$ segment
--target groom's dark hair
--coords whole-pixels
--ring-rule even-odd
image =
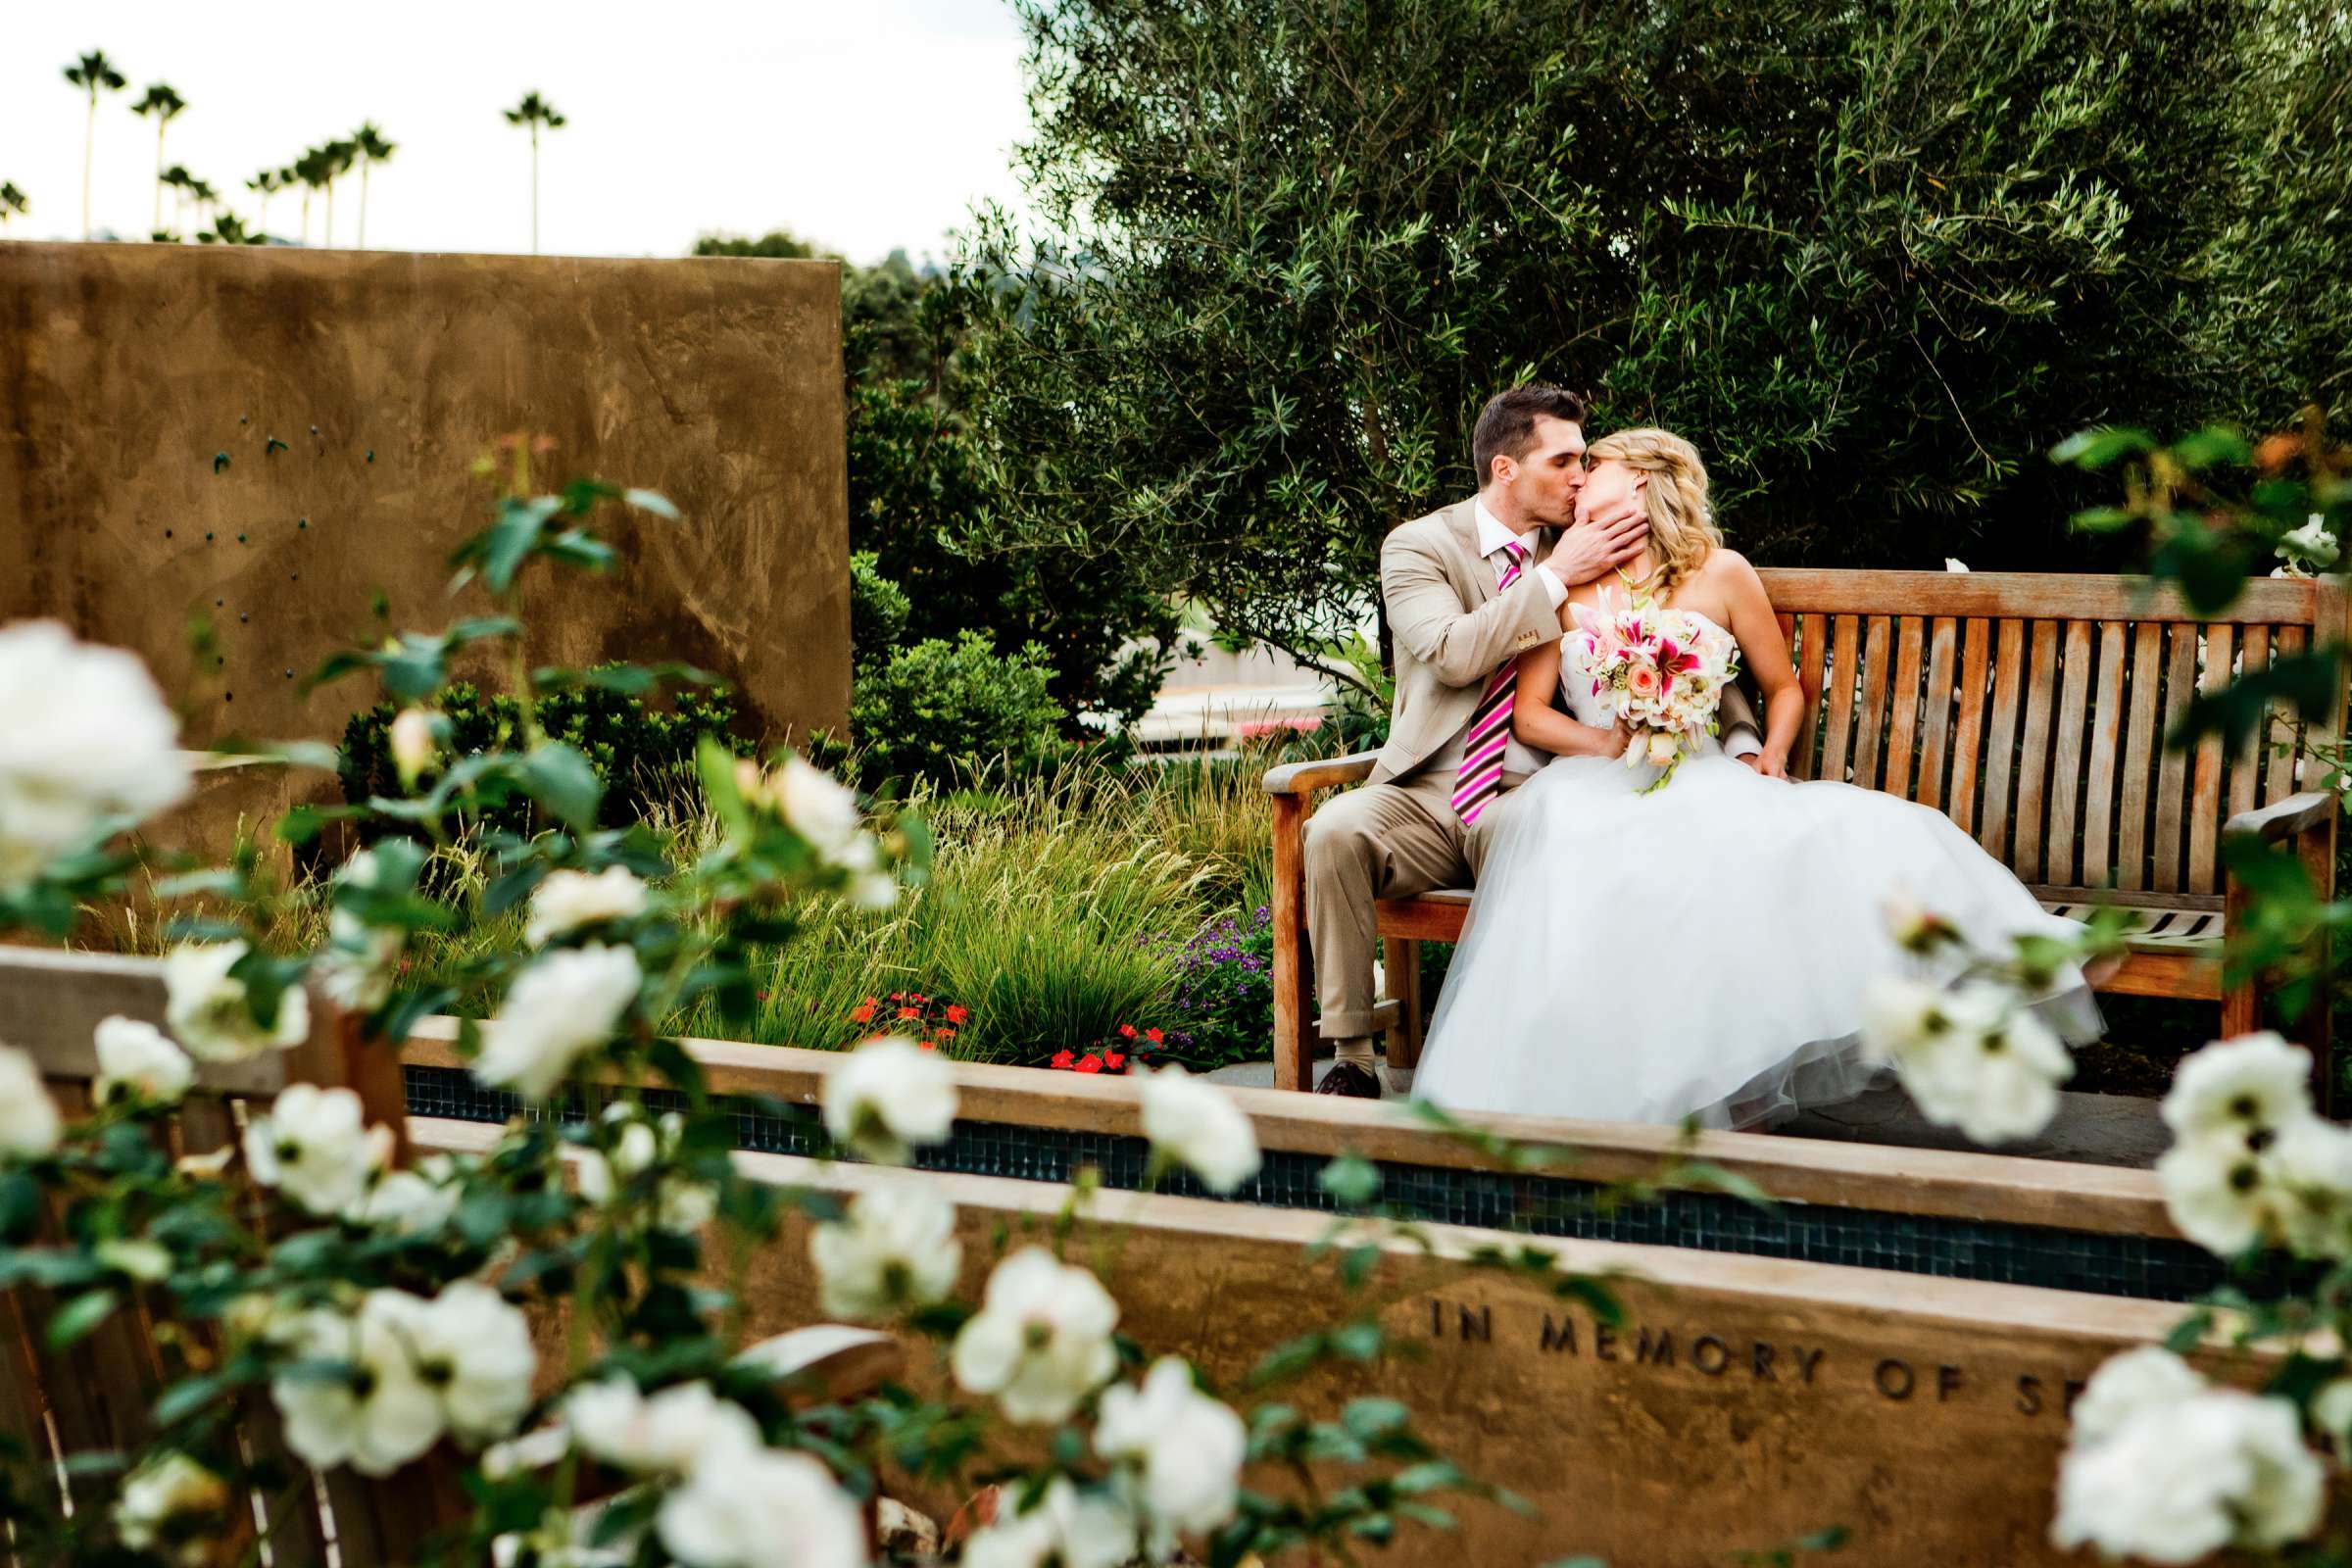
[[[1537,418],[1546,416],[1581,424],[1587,416],[1584,400],[1569,391],[1545,384],[1532,383],[1511,388],[1494,396],[1484,407],[1474,426],[1472,451],[1477,486],[1482,489],[1493,479],[1492,464],[1496,455],[1517,459],[1531,450]]]

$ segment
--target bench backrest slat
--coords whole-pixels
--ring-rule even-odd
[[[2214,735],[2186,753],[2164,744],[2197,696],[2310,647],[2313,626],[2342,590],[2328,582],[2259,579],[2229,613],[2200,618],[2170,589],[2133,576],[1774,570],[1764,572],[1810,702],[1790,763],[1800,776],[1842,779],[1942,809],[2030,884],[2062,889],[2103,889],[2204,901],[2221,891],[2220,830],[2228,815],[2294,793],[2299,746],[2289,725],[2264,720],[2275,743],[2229,749]]]

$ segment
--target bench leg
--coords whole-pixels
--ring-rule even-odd
[[[1422,1047],[1422,1016],[1419,966],[1419,942],[1411,938],[1384,938],[1384,963],[1388,994],[1397,1004],[1398,1018],[1385,1040],[1387,1062],[1392,1071],[1408,1071],[1417,1066]]]
[[[1294,1090],[1311,1088],[1310,1046],[1315,1014],[1311,952],[1305,933],[1303,837],[1307,799],[1279,794],[1273,797],[1271,921],[1274,939],[1272,985],[1275,1087]]]
[[[2315,977],[2314,990],[2305,1015],[2294,1033],[2313,1054],[2313,1098],[2323,1116],[2336,1117],[2336,1069],[2331,1051],[2332,975],[2330,939],[2324,925],[2312,936],[2309,954]],[[2325,826],[2300,835],[2297,851],[2315,893],[2323,900],[2332,898],[2335,856],[2335,820],[2332,816]]]

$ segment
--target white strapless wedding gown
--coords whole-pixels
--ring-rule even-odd
[[[1519,788],[1496,833],[1438,1006],[1413,1094],[1445,1107],[1644,1123],[1751,1127],[1858,1094],[1880,1076],[1858,1047],[1862,994],[1874,976],[1919,971],[1888,934],[1885,906],[1898,891],[1954,922],[1978,951],[2007,956],[2016,932],[2077,933],[2075,923],[2045,912],[2017,878],[1940,811],[1840,782],[1764,779],[1710,741],[1662,789],[1642,796],[1656,769],[1603,758],[1555,758]],[[2037,1011],[2072,1044],[2097,1038],[2101,1020],[2080,974],[2069,974]],[[1562,705],[1583,723],[1603,722],[1588,690],[1562,690]]]

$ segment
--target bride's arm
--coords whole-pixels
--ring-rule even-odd
[[[1560,644],[1556,638],[1519,655],[1512,719],[1513,737],[1538,750],[1561,756],[1590,755],[1620,756],[1628,742],[1629,731],[1599,729],[1577,721],[1554,706],[1561,659]]]
[[[1755,769],[1766,776],[1786,778],[1788,758],[1803,718],[1804,700],[1784,635],[1765,587],[1752,565],[1734,552],[1720,551],[1722,586],[1733,631],[1740,647],[1744,666],[1765,698],[1765,730],[1762,755],[1754,761]]]

